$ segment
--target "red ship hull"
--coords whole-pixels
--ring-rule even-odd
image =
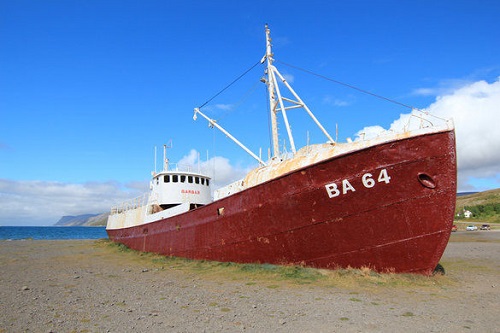
[[[250,263],[293,264],[332,269],[343,267],[369,267],[377,271],[386,272],[431,274],[437,265],[446,247],[453,223],[456,195],[455,131],[451,130],[392,141],[334,157],[242,191],[181,215],[134,227],[107,230],[110,239],[137,250],[187,258]]]

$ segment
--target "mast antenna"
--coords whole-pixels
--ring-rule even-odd
[[[167,148],[171,148],[173,147],[172,140],[169,140],[169,143],[163,145],[163,158],[164,162],[163,171],[168,171],[169,165],[169,161],[167,157]]]
[[[157,171],[157,146],[155,146],[154,149],[154,175],[156,175]]]

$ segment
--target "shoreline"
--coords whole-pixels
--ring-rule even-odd
[[[218,269],[196,262],[164,261],[151,255],[127,251],[98,240],[24,240],[0,241],[1,284],[0,297],[0,332],[29,331],[61,332],[74,331],[103,332],[130,332],[147,330],[153,332],[208,332],[233,331],[322,332],[342,331],[349,332],[398,332],[407,327],[417,332],[442,331],[465,332],[476,331],[497,332],[500,325],[497,310],[500,306],[500,286],[496,285],[500,271],[500,233],[491,231],[453,233],[441,262],[446,271],[445,277],[416,278],[414,283],[406,278],[401,281],[397,275],[386,282],[385,277],[355,277],[348,275],[337,280],[324,282],[304,279],[295,281],[275,278],[271,275],[256,276],[251,272],[234,274],[229,265],[219,265]]]

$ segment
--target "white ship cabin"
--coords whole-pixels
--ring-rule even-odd
[[[211,178],[202,174],[189,171],[182,171],[178,169],[172,170],[167,169],[158,173],[154,173],[150,184],[150,193],[123,203],[118,206],[112,208],[107,225],[107,229],[117,229],[135,226],[159,220],[187,212],[212,202],[210,184]]]
[[[150,186],[151,190],[149,202],[150,213],[156,213],[161,211],[170,209],[183,204],[189,204],[189,210],[202,206],[211,202],[210,179],[209,177],[196,173],[175,171],[163,171],[153,176]]]

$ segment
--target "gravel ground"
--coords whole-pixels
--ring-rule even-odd
[[[500,332],[500,232],[496,231],[454,232],[441,262],[446,270],[445,277],[420,278],[417,284],[384,282],[361,287],[358,282],[341,281],[338,285],[318,282],[301,284],[279,279],[247,280],[244,275],[227,276],[219,268],[216,274],[198,273],[193,269],[159,266],[154,260],[95,241],[0,241],[0,332],[255,332],[399,332],[406,330],[413,332]],[[344,279],[353,279],[351,274]]]

